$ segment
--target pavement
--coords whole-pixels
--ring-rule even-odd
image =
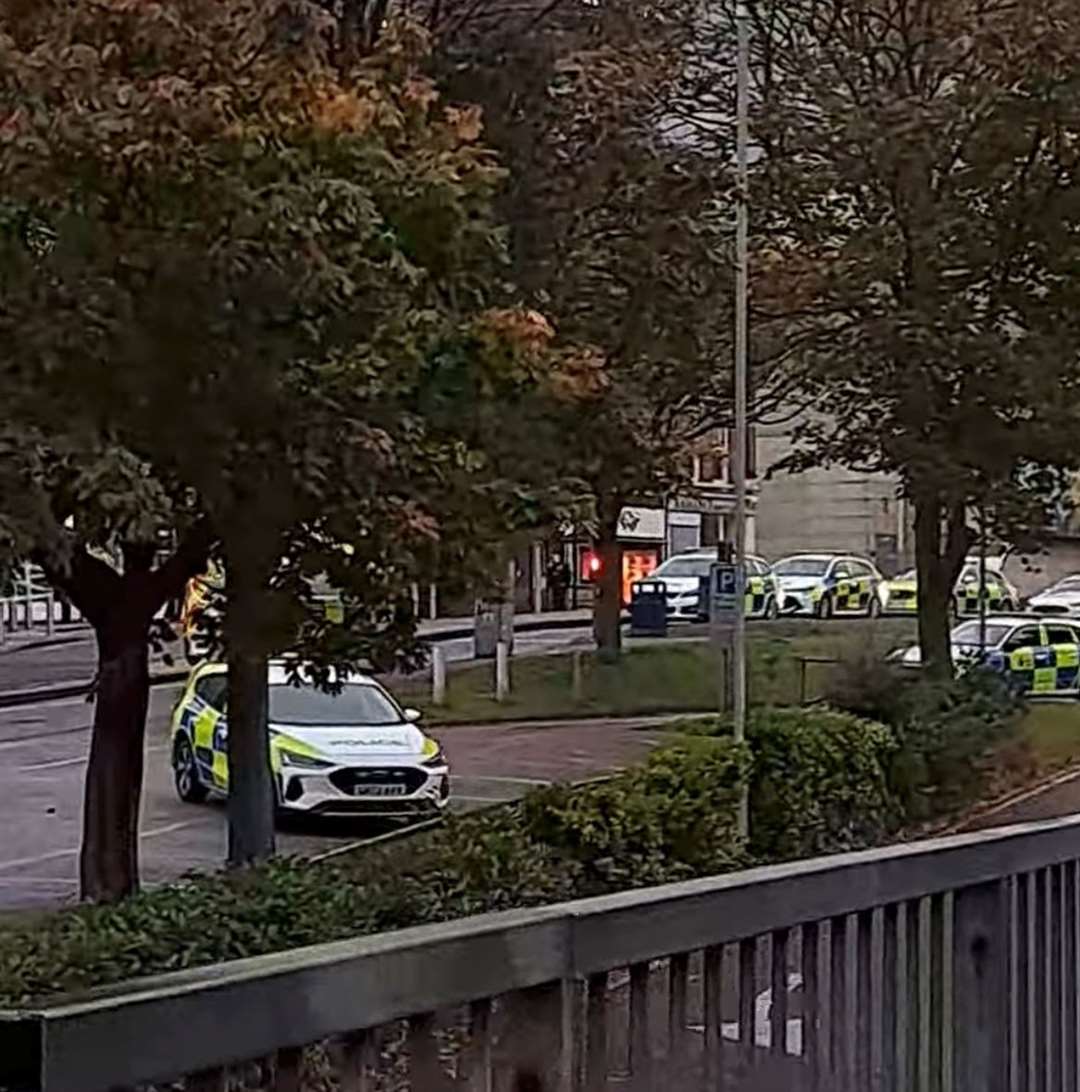
[[[96,648],[92,633],[84,624],[58,627],[54,635],[46,636],[41,632],[11,634],[0,650],[0,707],[24,704],[50,698],[70,697],[89,688],[96,669]],[[515,655],[525,655],[558,651],[585,641],[590,633],[590,613],[586,610],[517,615],[515,619]],[[473,659],[472,618],[448,618],[421,622],[419,633],[444,649],[448,663]],[[186,676],[187,666],[177,645],[170,649],[174,662],[168,663],[159,655],[152,656],[151,669],[156,680],[173,681]]]
[[[972,831],[996,827],[1063,817],[1080,813],[1080,767],[1066,770],[1032,787],[1012,794],[995,805],[981,812],[959,828],[964,831]]]
[[[76,897],[84,771],[90,734],[91,705],[84,698],[70,697],[0,710],[0,827],[6,832],[0,850],[0,910],[67,903]],[[655,718],[624,721],[600,720],[571,723],[445,727],[436,732],[451,762],[454,810],[469,810],[519,797],[538,785],[557,780],[577,781],[612,772],[639,761],[659,739],[647,729]],[[226,840],[224,808],[219,804],[187,805],[175,798],[169,764],[168,721],[180,687],[172,684],[152,690],[146,750],[146,780],[141,822],[141,858],[145,884],[170,882],[188,872],[214,870],[223,862]],[[396,828],[365,819],[334,820],[290,821],[278,831],[280,852],[310,857]]]

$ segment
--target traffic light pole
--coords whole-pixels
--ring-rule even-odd
[[[747,469],[748,260],[749,192],[748,156],[749,134],[749,13],[745,4],[739,3],[736,14],[737,34],[737,215],[736,230],[734,383],[734,448],[732,458],[734,485],[734,558],[737,576],[733,644],[733,735],[736,742],[743,742],[746,732],[747,683],[746,625],[745,608]],[[748,832],[748,801],[745,788],[739,804],[738,825],[741,835]]]

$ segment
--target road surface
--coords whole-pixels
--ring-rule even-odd
[[[0,692],[69,684],[92,680],[96,669],[96,650],[92,635],[87,632],[76,632],[66,636],[63,642],[41,647],[0,647]],[[515,655],[531,655],[555,653],[574,647],[591,646],[591,629],[587,626],[574,626],[570,628],[535,632],[518,632],[515,636]],[[473,641],[471,637],[443,639],[434,634],[431,639],[442,648],[448,662],[459,663],[473,660]],[[175,661],[173,669],[185,670],[187,664],[180,658],[178,645],[174,651]],[[166,668],[156,656],[154,661],[157,668]]]
[[[71,698],[0,710],[0,860],[0,909],[64,902],[75,898],[83,781],[92,707],[83,699]],[[517,797],[535,786],[555,780],[578,780],[626,766],[641,759],[656,741],[654,734],[641,728],[642,722],[597,721],[548,727],[454,726],[432,732],[442,741],[451,762],[454,808],[469,809]],[[179,686],[160,686],[153,689],[148,724],[145,791],[141,827],[141,851],[144,882],[153,884],[171,880],[189,872],[218,868],[225,853],[225,814],[221,804],[185,805],[174,796],[169,765],[168,720]],[[280,832],[280,850],[287,854],[315,854],[389,829],[370,820],[322,820],[292,822]]]

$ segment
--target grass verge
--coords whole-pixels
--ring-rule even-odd
[[[422,709],[429,724],[444,724],[586,716],[625,716],[667,712],[702,711],[716,708],[722,697],[719,654],[710,641],[670,640],[638,645],[626,651],[616,663],[603,663],[590,651],[579,653],[582,668],[578,691],[574,689],[573,654],[523,657],[512,661],[512,690],[506,702],[495,702],[492,664],[472,664],[449,673],[446,705],[436,706],[431,703],[429,681],[417,677],[393,684],[394,693],[403,701]],[[792,705],[822,697],[831,667],[815,660],[843,658],[853,648],[880,647],[883,652],[912,638],[913,628],[909,621],[881,620],[876,622],[778,623],[750,628],[748,693],[752,705]]]

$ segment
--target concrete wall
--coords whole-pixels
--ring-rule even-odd
[[[896,480],[882,475],[860,475],[843,468],[819,468],[797,475],[768,471],[791,451],[790,426],[758,428],[758,458],[762,473],[756,531],[758,552],[772,560],[789,553],[814,550],[849,551],[874,558],[888,573],[912,564],[909,506],[898,498]]]

